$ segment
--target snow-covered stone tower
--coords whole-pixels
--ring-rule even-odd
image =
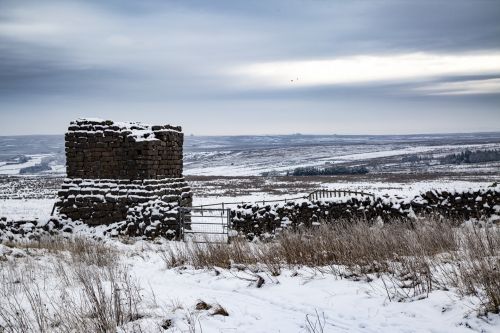
[[[155,221],[165,222],[166,217],[159,213],[177,205],[190,207],[192,200],[190,189],[182,176],[183,166],[183,135],[181,128],[168,125],[154,126],[137,123],[125,123],[96,119],[80,119],[71,122],[65,137],[67,177],[62,187],[57,204],[59,214],[75,220],[80,220],[90,225],[99,225],[128,220],[129,227],[128,234],[141,234],[144,230],[138,230],[140,224],[144,227],[159,224]]]

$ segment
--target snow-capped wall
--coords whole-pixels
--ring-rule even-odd
[[[459,192],[437,191],[429,191],[416,196],[412,200],[398,199],[394,197],[376,197],[366,196],[362,198],[337,198],[340,200],[319,200],[299,202],[292,201],[270,205],[261,205],[257,203],[240,205],[231,211],[231,222],[234,229],[249,238],[273,236],[276,232],[286,228],[310,227],[340,220],[366,220],[374,223],[378,221],[387,223],[414,220],[417,216],[436,215],[463,222],[470,219],[480,219],[500,224],[500,187],[490,187],[490,188],[473,191]]]
[[[58,193],[59,197],[57,204],[59,213],[72,219],[82,221],[89,225],[100,225],[127,220],[133,207],[140,205],[144,206],[159,200],[168,203],[175,203],[182,206],[191,206],[192,196],[188,185],[183,178],[135,180],[134,181],[105,179],[66,179]]]
[[[174,127],[169,125],[153,126],[137,123],[124,123],[107,120],[91,119],[79,119],[71,123],[65,136],[65,140],[67,164],[67,174],[69,178],[106,179],[127,179],[131,180],[144,179],[178,178],[182,177],[183,157],[183,134],[180,127]]]

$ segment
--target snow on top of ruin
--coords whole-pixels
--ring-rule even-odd
[[[126,137],[132,137],[136,141],[149,141],[158,140],[155,135],[155,132],[163,132],[167,131],[180,133],[183,129],[179,126],[163,125],[153,125],[137,122],[115,122],[110,120],[106,120],[98,118],[79,118],[69,124],[68,132],[83,133],[102,133],[105,137],[106,133],[110,131],[128,135]]]

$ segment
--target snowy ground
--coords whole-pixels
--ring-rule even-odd
[[[205,271],[164,269],[160,258],[156,254],[146,252],[144,259],[135,258],[130,260],[133,270],[144,284],[154,286],[157,299],[163,298],[167,302],[172,299],[178,299],[185,307],[192,309],[198,300],[203,300],[208,303],[220,303],[229,313],[229,317],[211,316],[206,313],[200,313],[200,322],[204,332],[306,332],[306,314],[315,322],[317,310],[321,319],[325,318],[325,332],[468,332],[471,328],[476,331],[495,332],[500,326],[500,318],[494,316],[491,323],[477,318],[473,310],[478,305],[476,300],[469,298],[461,299],[452,292],[435,291],[427,299],[410,302],[389,302],[381,280],[375,280],[370,283],[345,280],[340,280],[329,274],[323,274],[311,269],[302,269],[283,272],[279,277],[272,277],[262,274],[266,281],[262,288],[256,288],[255,283],[248,282],[255,277],[248,272],[220,270],[221,274],[217,276],[214,271]]]
[[[159,269],[150,270],[154,267],[161,267],[161,263],[152,255],[146,261],[133,263],[134,271],[148,285],[162,285],[158,291],[158,295],[166,295],[182,300],[186,307],[192,307],[200,299],[210,303],[220,303],[231,315],[227,317],[211,316],[202,313],[200,322],[204,332],[306,332],[306,315],[310,316],[312,322],[316,321],[316,310],[320,315],[320,321],[324,321],[324,332],[450,332],[471,331],[467,326],[479,331],[496,331],[500,326],[500,319],[495,316],[491,324],[476,317],[472,309],[478,305],[474,299],[460,299],[452,292],[433,292],[428,299],[411,302],[389,302],[381,280],[376,280],[370,283],[340,280],[329,274],[321,274],[311,269],[301,269],[297,271],[286,271],[277,278],[264,275],[266,282],[262,288],[256,288],[255,284],[248,281],[254,277],[249,273],[225,270],[218,276],[212,271],[182,271]]]
[[[14,200],[5,199],[0,201],[0,216],[3,216],[13,220],[32,220],[37,219],[44,220],[48,220],[50,216],[53,206],[55,202],[55,199],[38,199]]]
[[[500,327],[499,315],[477,317],[478,299],[471,297],[461,297],[453,290],[446,291],[436,290],[426,296],[400,301],[390,300],[382,279],[374,276],[371,282],[340,279],[329,273],[327,267],[322,270],[307,268],[284,269],[279,276],[274,277],[263,272],[255,273],[239,268],[226,269],[198,270],[188,267],[173,269],[167,269],[159,250],[179,244],[169,243],[162,245],[141,241],[126,245],[114,240],[107,242],[119,250],[121,263],[125,265],[131,278],[137,281],[142,300],[140,308],[142,318],[123,327],[123,332],[148,332],[162,332],[159,326],[166,320],[172,322],[168,332],[194,332],[193,325],[196,332],[311,332],[308,318],[312,325],[317,324],[318,332],[497,332]],[[66,289],[59,276],[49,269],[61,258],[40,250],[10,249],[0,244],[1,268],[14,263],[18,268],[29,267],[29,282],[38,285],[43,299],[48,298],[55,302],[61,289]],[[219,304],[228,312],[228,316],[212,315],[212,310],[196,310],[195,306],[200,300],[212,305]],[[256,282],[257,273],[266,282],[258,289]]]

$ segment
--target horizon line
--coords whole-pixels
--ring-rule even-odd
[[[477,134],[500,134],[500,130],[494,130],[490,131],[482,131],[460,132],[431,132],[427,133],[387,134],[351,134],[331,133],[327,134],[323,133],[300,133],[300,132],[284,134],[199,134],[189,133],[183,132],[185,137],[231,137],[259,136],[261,137],[272,136],[362,136],[366,137],[373,136],[412,136],[435,135],[454,135]],[[64,136],[66,133],[62,133],[58,134],[20,134],[0,135],[0,137],[10,137],[43,136]]]

